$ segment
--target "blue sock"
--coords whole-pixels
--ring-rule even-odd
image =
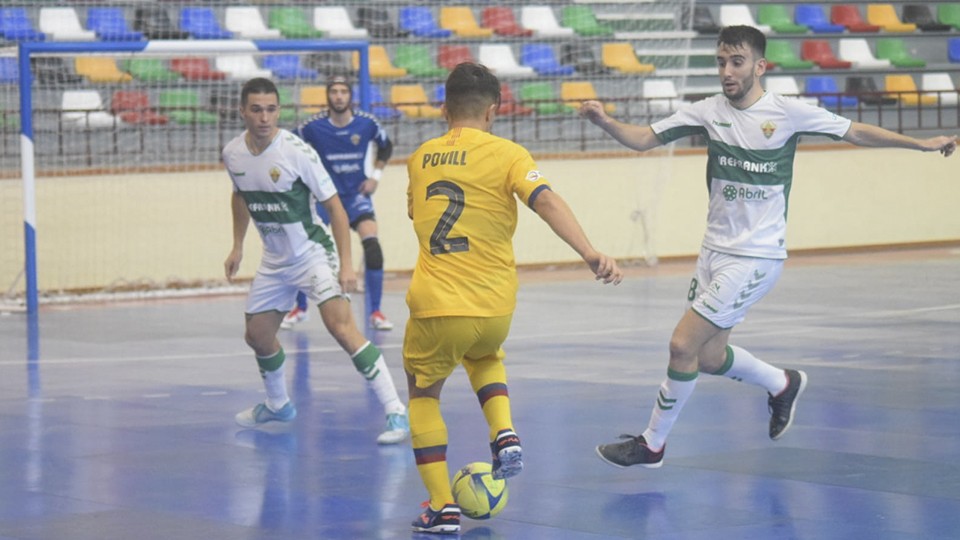
[[[302,311],[307,311],[308,307],[306,295],[302,292],[298,292],[297,297],[297,307]]]
[[[371,312],[379,311],[382,297],[384,271],[382,269],[378,270],[365,269],[364,277],[366,293],[370,303]]]

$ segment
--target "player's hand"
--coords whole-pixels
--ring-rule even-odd
[[[587,262],[596,277],[596,280],[601,281],[605,284],[611,284],[617,285],[623,280],[623,272],[619,267],[615,259],[604,254],[597,252],[595,256],[588,259]]]
[[[372,195],[376,190],[378,186],[379,182],[372,178],[367,178],[360,186],[359,191],[363,194],[368,195]]]
[[[598,125],[603,123],[609,118],[600,102],[595,100],[582,101],[579,111],[580,116],[588,120],[593,123]]]
[[[956,150],[957,144],[957,135],[951,136],[942,136],[934,137],[925,141],[926,150],[929,151],[937,150],[945,157],[949,157]]]
[[[224,264],[225,275],[228,281],[232,283],[233,279],[239,270],[240,263],[242,260],[242,251],[234,249],[230,252]]]
[[[339,274],[339,280],[341,288],[344,293],[353,293],[357,291],[357,277],[355,271],[348,265],[342,265]]]

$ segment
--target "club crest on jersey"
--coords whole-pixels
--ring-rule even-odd
[[[274,183],[278,182],[281,172],[279,168],[275,166],[269,170],[269,174],[271,178]]]
[[[536,182],[542,178],[540,171],[536,170],[530,170],[526,175],[526,180],[532,182]]]
[[[760,125],[763,134],[767,139],[771,138],[775,131],[777,127],[775,123],[769,120]]]
[[[350,139],[351,143],[355,145],[355,146],[359,144],[361,140],[361,138],[359,134],[351,134]]]

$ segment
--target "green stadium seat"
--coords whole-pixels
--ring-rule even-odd
[[[216,124],[219,119],[217,114],[209,111],[200,109],[200,98],[196,91],[184,89],[180,90],[168,90],[160,92],[159,105],[161,111],[178,124]]]
[[[312,26],[311,21],[300,8],[292,7],[278,7],[272,9],[269,14],[268,27],[279,30],[284,37],[291,38],[315,38],[322,37],[323,33]]]
[[[132,75],[134,79],[151,82],[164,82],[177,80],[181,75],[168,69],[162,60],[157,58],[133,58],[122,61],[123,69]]]
[[[524,84],[519,89],[520,100],[524,106],[532,108],[539,114],[547,115],[560,114],[576,114],[578,109],[561,103],[551,83],[547,82],[533,82]]]
[[[760,24],[769,26],[777,33],[806,33],[809,29],[807,26],[794,23],[787,9],[784,5],[776,4],[763,4],[758,7],[757,15],[757,19]]]
[[[940,23],[950,25],[959,30],[960,30],[960,3],[951,3],[949,4],[939,4],[937,8],[937,16]]]
[[[881,38],[876,41],[876,58],[889,60],[895,67],[926,67],[926,61],[922,59],[914,57],[906,48],[905,42],[899,38]]]
[[[583,5],[568,5],[563,7],[561,21],[562,26],[572,28],[577,34],[590,37],[597,36],[609,36],[614,33],[613,29],[608,25],[602,24],[598,21],[593,11],[589,6]]]
[[[394,64],[400,68],[406,69],[408,74],[419,77],[444,77],[449,71],[437,65],[433,57],[432,50],[427,45],[406,44],[402,44],[397,46],[394,58]]]
[[[780,40],[771,40],[767,42],[766,59],[782,69],[811,69],[815,64],[811,61],[806,61],[799,58],[788,41]]]

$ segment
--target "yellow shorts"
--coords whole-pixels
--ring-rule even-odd
[[[479,360],[487,358],[502,360],[505,354],[501,346],[508,336],[512,318],[511,314],[498,317],[436,317],[419,319],[409,318],[406,326],[403,347],[404,370],[415,376],[417,388],[425,388],[449,376],[464,358]]]

